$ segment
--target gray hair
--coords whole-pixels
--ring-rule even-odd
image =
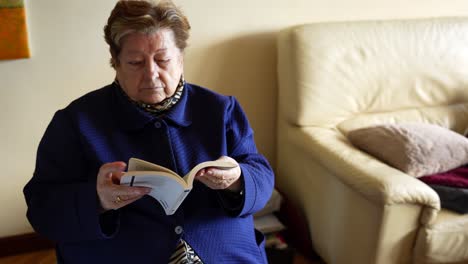
[[[156,32],[161,29],[169,29],[173,31],[176,45],[182,52],[187,46],[187,41],[189,37],[190,25],[187,18],[178,7],[176,7],[172,1],[168,0],[159,1],[147,0],[119,0],[112,11],[104,28],[104,33],[105,41],[108,43],[111,55],[111,66],[115,68],[119,63],[118,56],[121,50],[121,42],[122,38],[129,34],[136,32],[147,34],[151,34]]]

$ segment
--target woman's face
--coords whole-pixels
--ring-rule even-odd
[[[169,29],[160,29],[156,33],[150,34],[136,33],[132,33],[124,37],[121,42],[121,51],[118,58],[119,62],[116,67],[116,76],[121,86],[128,96],[133,100],[145,103],[152,104],[158,103],[173,95],[176,89],[183,71],[183,54],[175,44],[173,31]]]

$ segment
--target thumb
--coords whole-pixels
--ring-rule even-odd
[[[106,178],[110,177],[109,174],[113,172],[120,172],[125,170],[126,166],[127,165],[123,162],[115,162],[111,163],[108,163],[104,164],[99,168],[98,177],[98,182],[103,182],[109,179]]]
[[[105,174],[103,181],[104,184],[109,184],[113,183],[113,173],[111,172],[109,172]]]
[[[120,184],[121,179],[124,174],[124,172],[117,171],[115,172],[110,172],[111,176],[110,176],[113,183],[116,184]]]

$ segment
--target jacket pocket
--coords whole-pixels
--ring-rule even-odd
[[[254,229],[255,233],[255,237],[257,245],[258,246],[260,255],[263,262],[264,263],[268,263],[266,255],[265,246],[265,238],[264,234],[256,229]]]

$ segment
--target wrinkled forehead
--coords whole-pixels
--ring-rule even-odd
[[[125,36],[121,41],[121,54],[132,55],[130,54],[145,53],[180,53],[180,51],[176,45],[173,31],[169,29],[160,29],[160,30],[148,33],[136,32],[130,33]]]

